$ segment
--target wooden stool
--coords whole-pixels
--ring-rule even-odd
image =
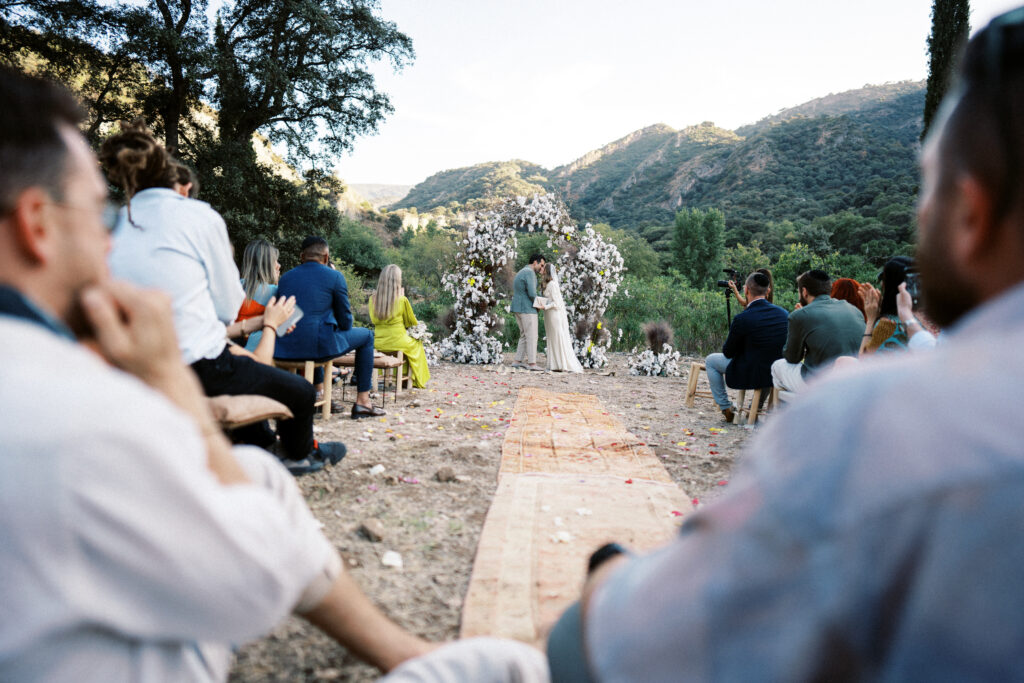
[[[339,362],[345,356],[341,356],[321,361],[305,360],[288,360],[274,359],[275,367],[303,375],[307,381],[314,385],[314,369],[321,366],[324,370],[324,388],[323,397],[318,401],[314,403],[314,407],[320,407],[323,418],[329,417],[331,413],[331,390],[334,364]]]
[[[708,398],[713,398],[711,392],[702,390],[698,392],[697,387],[700,371],[706,371],[705,363],[701,362],[691,362],[685,403],[686,407],[693,408],[695,395]]]
[[[755,423],[759,412],[761,396],[764,389],[759,389],[753,390],[753,396],[751,401],[750,408],[744,408],[746,391],[748,390],[739,390],[738,401],[738,406],[732,422],[734,424],[741,424],[743,414],[746,413],[748,416],[747,424],[752,425]],[[775,406],[778,400],[778,390],[772,386],[765,405],[765,411]]]
[[[403,375],[405,361],[403,351],[398,351],[395,357],[375,350],[373,367],[384,379],[384,388],[381,392],[382,408],[385,404],[386,383],[389,376],[394,370],[395,384],[395,392],[394,399],[397,403],[399,389],[405,389],[407,384],[411,389],[411,377]],[[355,353],[351,352],[335,359],[339,366],[355,367]],[[343,385],[343,401],[347,386]]]

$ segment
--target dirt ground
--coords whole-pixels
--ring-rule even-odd
[[[344,440],[350,453],[337,467],[298,479],[311,507],[363,589],[393,620],[434,642],[455,638],[478,540],[496,485],[502,441],[520,386],[537,386],[551,391],[593,394],[635,434],[650,445],[687,496],[702,504],[721,494],[750,429],[725,423],[710,398],[697,397],[694,409],[683,406],[687,377],[661,378],[629,376],[624,354],[611,354],[609,367],[580,375],[513,370],[505,366],[478,366],[443,363],[433,368],[428,388],[400,393],[397,404],[387,398],[387,417],[354,421],[345,414],[315,423],[318,440]],[[231,681],[374,681],[377,673],[302,621],[292,618],[263,640],[240,649]],[[389,551],[401,555],[402,568],[386,566],[381,562]],[[372,542],[361,528],[365,525],[381,538]],[[341,400],[341,387],[335,386],[334,398]],[[349,387],[347,398],[352,401],[355,388]],[[701,373],[701,386],[707,388],[706,376]]]

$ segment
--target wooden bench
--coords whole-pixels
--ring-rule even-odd
[[[397,351],[395,356],[378,351],[374,351],[374,368],[383,378],[384,386],[381,392],[382,408],[384,405],[387,382],[393,371],[395,382],[395,390],[394,399],[397,403],[399,390],[411,389],[411,376],[404,375],[405,360],[403,351]],[[336,359],[338,366],[355,367],[355,353],[351,352]],[[343,401],[345,393],[346,383],[343,387]]]

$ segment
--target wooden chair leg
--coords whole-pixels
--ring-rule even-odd
[[[692,408],[694,404],[694,399],[697,387],[699,376],[699,372],[705,368],[704,364],[695,362],[691,363],[689,377],[685,404],[687,408]]]
[[[732,424],[740,424],[741,418],[744,411],[745,400],[746,390],[739,390],[738,401],[738,406],[735,412],[733,417]]]
[[[324,402],[322,408],[322,415],[324,419],[330,418],[332,405],[333,382],[333,365],[332,361],[328,361],[324,367]]]
[[[748,419],[747,424],[751,425],[755,424],[759,411],[760,401],[762,393],[762,389],[756,389],[753,394],[752,401],[750,408],[748,411]]]

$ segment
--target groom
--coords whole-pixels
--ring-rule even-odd
[[[537,296],[537,276],[547,263],[541,254],[536,253],[530,256],[528,265],[521,269],[514,278],[511,310],[515,315],[520,332],[519,342],[512,367],[526,368],[522,361],[529,360],[529,370],[542,371],[541,367],[536,364],[536,350],[538,334],[538,314],[532,303]]]

